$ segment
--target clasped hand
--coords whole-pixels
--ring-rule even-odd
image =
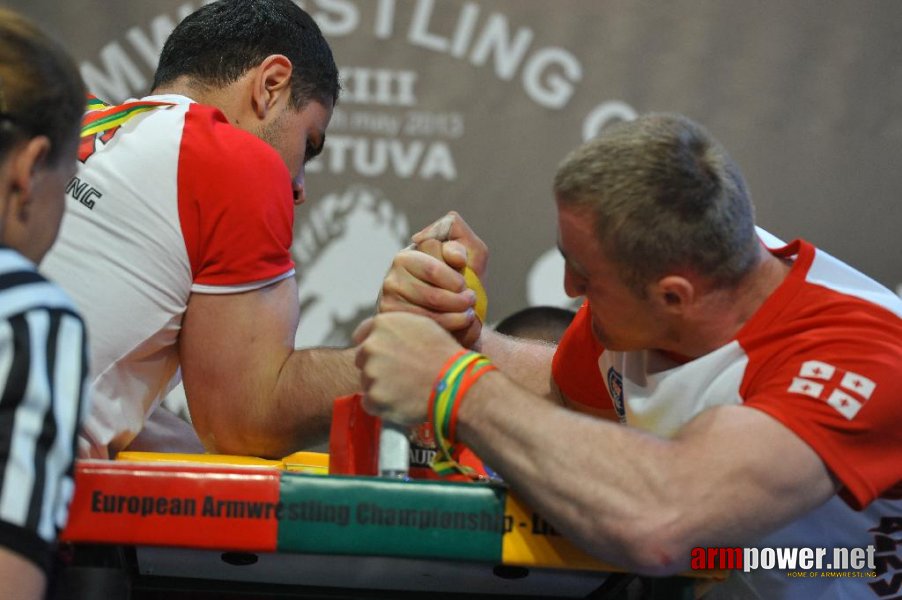
[[[364,394],[363,407],[371,414],[402,424],[415,424],[427,420],[428,406],[427,401],[436,378],[446,360],[463,346],[477,347],[483,327],[474,310],[477,295],[467,287],[462,271],[467,264],[480,278],[484,274],[488,258],[487,248],[457,213],[451,212],[413,236],[413,245],[397,254],[384,280],[376,317],[364,321],[354,333],[354,341],[358,346],[355,363],[360,370]]]

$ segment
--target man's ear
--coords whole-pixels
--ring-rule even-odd
[[[698,290],[690,279],[679,275],[666,275],[650,286],[650,295],[653,301],[657,303],[663,311],[676,315],[684,314],[691,309],[695,301]]]
[[[7,214],[18,220],[25,221],[27,217],[37,172],[43,167],[51,149],[51,142],[47,136],[36,136],[16,147],[13,151],[9,176],[10,204],[7,208]]]
[[[255,113],[259,119],[264,119],[272,108],[276,106],[282,101],[288,101],[291,91],[291,76],[293,69],[292,63],[286,56],[279,54],[267,56],[256,69],[252,82],[252,105]]]

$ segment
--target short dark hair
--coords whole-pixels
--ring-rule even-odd
[[[759,246],[754,223],[754,210],[746,184],[738,167],[720,144],[703,127],[683,116],[671,114],[648,114],[605,130],[600,137],[587,142],[567,156],[559,166],[554,181],[554,193],[563,205],[586,208],[593,217],[596,236],[606,254],[616,262],[623,281],[643,298],[648,284],[676,269],[687,268],[704,275],[718,287],[732,287],[749,272],[757,261]]]
[[[220,0],[204,6],[188,16],[173,30],[164,45],[152,85],[155,89],[186,75],[196,83],[207,86],[220,87],[235,81],[271,54],[285,55],[293,65],[291,80],[291,103],[298,110],[312,101],[336,103],[340,89],[338,73],[330,47],[314,20],[291,0]]]
[[[74,159],[74,149],[86,103],[85,89],[76,65],[64,49],[27,19],[10,10],[0,8],[0,159],[20,139],[42,135],[47,136],[51,143],[46,163],[54,166],[70,149]]]
[[[533,306],[518,310],[504,318],[494,327],[495,331],[506,335],[549,342],[557,343],[572,321],[576,313],[572,310],[553,306]]]

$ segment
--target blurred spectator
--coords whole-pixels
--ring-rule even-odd
[[[515,337],[533,339],[557,344],[574,317],[575,311],[568,309],[552,306],[532,306],[517,311],[502,319],[494,328],[496,332]]]

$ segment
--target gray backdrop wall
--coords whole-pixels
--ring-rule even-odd
[[[345,343],[356,322],[370,312],[385,268],[410,234],[450,209],[458,209],[490,245],[490,319],[494,321],[527,304],[567,304],[561,289],[562,265],[555,251],[554,209],[549,186],[556,165],[566,152],[614,121],[648,111],[677,111],[703,122],[729,148],[748,178],[762,226],[784,239],[804,237],[895,289],[902,283],[902,212],[897,197],[902,184],[902,4],[893,0],[671,0],[664,2],[621,0],[308,0],[298,3],[312,13],[333,45],[346,90],[335,113],[324,153],[308,170],[309,203],[298,212],[294,252],[299,264],[300,302],[304,305],[299,344]],[[11,6],[29,15],[60,38],[79,61],[84,78],[96,94],[112,102],[146,93],[161,45],[176,22],[203,2],[175,0],[13,0]]]

